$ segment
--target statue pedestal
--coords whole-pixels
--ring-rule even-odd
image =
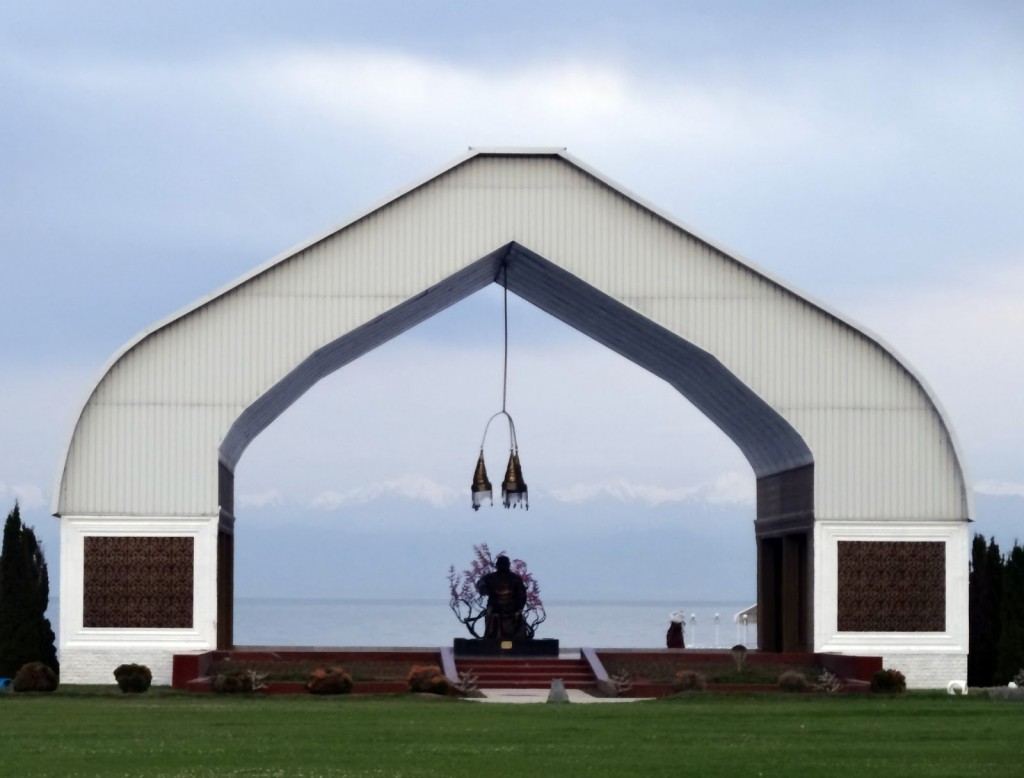
[[[536,656],[555,657],[559,656],[559,641],[555,639],[540,639],[509,641],[503,641],[484,639],[477,639],[455,638],[453,648],[456,657],[465,656],[497,657],[501,656],[524,657]]]

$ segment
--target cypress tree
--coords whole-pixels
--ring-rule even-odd
[[[59,674],[54,632],[45,614],[49,597],[48,571],[43,553],[33,530],[22,523],[19,506],[15,504],[5,523],[2,549],[0,553],[0,677],[13,677],[24,663],[39,660]]]
[[[984,537],[977,533],[973,539],[971,567],[969,579],[969,629],[968,684],[974,686],[992,686],[994,677],[1000,633],[1001,601],[1003,564],[998,545],[993,537],[986,545]]]
[[[1007,684],[1019,672],[1024,669],[1024,549],[1017,542],[1004,562],[1001,604],[1001,632],[999,637],[995,677],[994,681],[998,684]]]

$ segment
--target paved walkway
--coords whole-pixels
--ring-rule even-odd
[[[487,689],[481,691],[485,696],[481,698],[469,698],[473,701],[487,703],[546,703],[550,690],[546,689]],[[637,701],[638,698],[625,698],[621,697],[613,698],[592,696],[581,690],[568,688],[567,693],[570,703],[620,703]]]

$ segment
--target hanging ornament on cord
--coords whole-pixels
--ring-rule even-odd
[[[502,483],[502,502],[505,508],[518,507],[529,508],[527,486],[524,480],[518,452],[518,446],[514,422],[511,416],[506,410],[508,366],[508,307],[507,266],[502,266],[505,273],[504,298],[504,351],[502,401],[502,409],[489,419],[485,427],[471,487],[472,507],[474,511],[478,510],[486,499],[493,506],[493,489],[487,475],[484,457],[484,445],[491,422],[500,415],[507,419],[509,427],[510,451],[504,479]]]

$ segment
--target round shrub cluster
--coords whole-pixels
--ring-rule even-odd
[[[430,693],[444,695],[448,693],[450,684],[438,666],[434,665],[427,666],[413,666],[408,676],[408,684],[411,692]]]
[[[706,689],[707,683],[706,677],[702,674],[693,670],[683,669],[677,672],[674,677],[673,684],[674,688],[678,691],[702,691]]]
[[[251,691],[251,687],[245,674],[241,672],[233,672],[214,675],[211,680],[211,690],[218,693],[239,693]]]
[[[871,691],[875,693],[903,693],[906,689],[906,681],[904,676],[900,671],[891,669],[882,669],[873,674],[870,684]]]
[[[809,687],[809,683],[803,673],[791,670],[781,674],[778,680],[778,686],[781,691],[790,692],[803,692],[807,691]]]
[[[125,693],[145,693],[152,683],[152,673],[147,666],[132,663],[119,665],[113,672],[118,687]]]
[[[44,663],[36,661],[24,664],[18,671],[15,676],[12,687],[15,692],[53,692],[58,686],[58,678],[52,669]]]
[[[836,693],[842,690],[843,684],[842,680],[833,673],[826,669],[822,669],[817,680],[819,687],[824,691],[828,693]]]
[[[306,689],[312,694],[347,694],[351,692],[353,687],[353,681],[351,675],[342,668],[337,666],[328,668],[318,667],[313,671],[306,685]]]
[[[267,675],[252,668],[229,659],[218,663],[211,669],[210,680],[211,690],[218,693],[248,693],[268,690]]]

